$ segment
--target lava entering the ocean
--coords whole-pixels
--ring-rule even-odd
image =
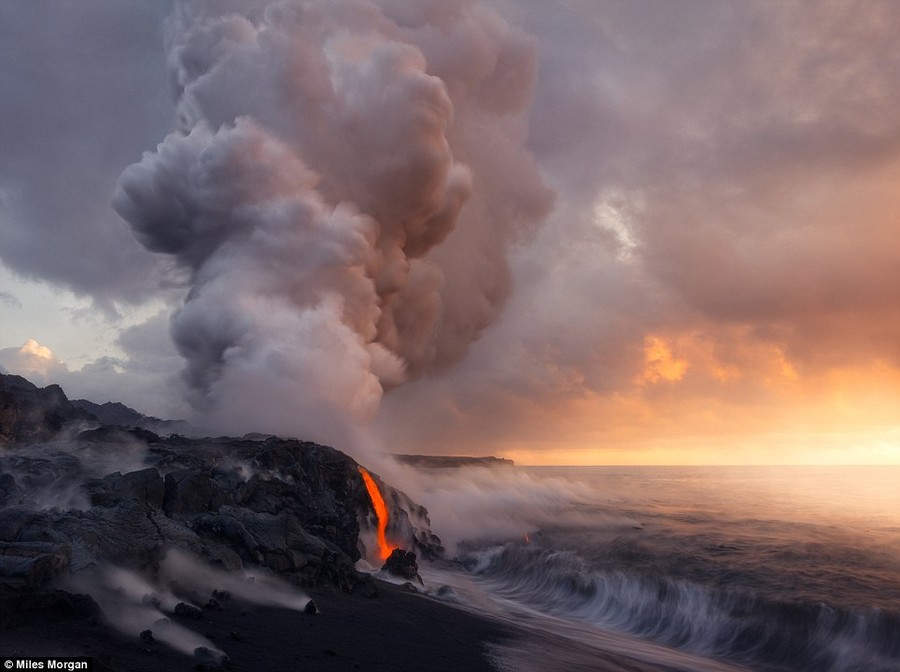
[[[397,546],[388,542],[386,538],[386,530],[388,523],[388,512],[386,504],[374,480],[365,468],[358,466],[359,471],[362,476],[375,511],[378,523],[377,530],[377,539],[379,556],[384,561],[389,557],[393,549],[397,548]]]

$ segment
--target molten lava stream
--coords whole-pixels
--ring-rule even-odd
[[[377,530],[377,539],[379,555],[382,560],[386,560],[397,546],[389,543],[386,538],[386,530],[388,523],[388,512],[387,507],[375,481],[368,472],[362,466],[358,466],[359,471],[362,476],[375,511],[378,523]]]

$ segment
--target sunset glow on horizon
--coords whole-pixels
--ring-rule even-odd
[[[802,466],[900,466],[900,428],[893,428],[881,434],[822,434],[743,437],[738,440],[710,441],[708,437],[701,436],[694,440],[660,441],[656,444],[626,444],[621,446],[581,447],[573,448],[540,446],[533,450],[515,448],[499,451],[498,456],[514,460],[517,466]]]

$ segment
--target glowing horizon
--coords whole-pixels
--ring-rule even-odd
[[[596,448],[569,450],[564,449],[550,452],[506,450],[497,452],[496,456],[513,460],[517,466],[748,466],[900,466],[900,441],[890,446],[880,446],[865,450],[829,448],[825,459],[814,447],[781,451],[785,456],[781,461],[774,459],[771,445],[757,450],[758,456],[750,455],[751,450],[732,454],[711,448],[679,452],[672,450],[670,446],[614,449]]]

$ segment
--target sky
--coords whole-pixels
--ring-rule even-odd
[[[4,2],[0,21],[0,368],[100,403],[115,399],[153,416],[185,418],[216,432],[270,431],[343,445],[368,443],[392,452],[506,456],[527,464],[900,464],[900,32],[898,3],[670,0],[452,0],[158,2],[154,0]]]

